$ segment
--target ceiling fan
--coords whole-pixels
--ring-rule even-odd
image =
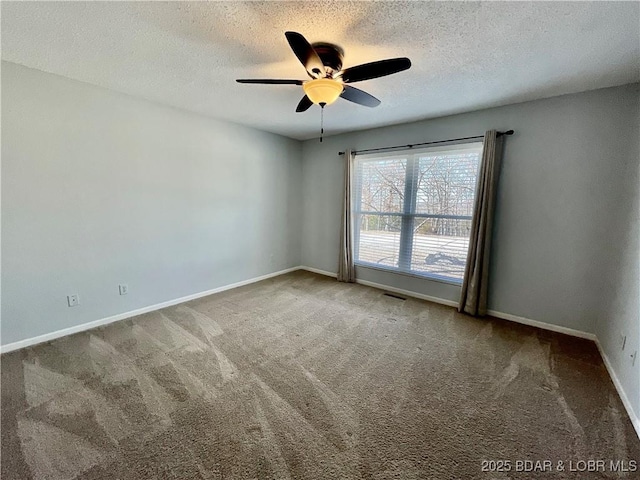
[[[377,107],[381,101],[369,94],[347,84],[390,75],[408,69],[411,65],[410,60],[405,57],[382,60],[342,69],[342,64],[344,52],[339,46],[329,43],[321,42],[310,44],[301,33],[286,31],[285,36],[294,53],[303,65],[311,80],[265,79],[237,79],[237,83],[259,84],[294,85],[302,86],[305,94],[296,108],[296,112],[303,112],[309,109],[314,103],[323,107],[332,103],[339,97],[357,104],[369,107]]]

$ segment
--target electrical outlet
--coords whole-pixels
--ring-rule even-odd
[[[625,334],[621,333],[620,334],[620,340],[621,350],[624,350],[625,348],[626,342],[626,338],[627,338]]]
[[[128,285],[126,284],[120,284],[119,287],[119,294],[122,295],[127,295],[128,293]]]
[[[74,294],[72,295],[68,295],[67,297],[68,305],[69,307],[73,307],[79,305],[80,303],[80,299],[78,294]]]

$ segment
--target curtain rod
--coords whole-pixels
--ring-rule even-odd
[[[401,145],[368,149],[353,151],[353,153],[360,153],[369,152],[392,149],[401,148],[412,148],[418,146],[429,145],[434,144],[445,143],[455,141],[484,138],[484,135],[477,135],[479,136],[474,136],[457,138],[453,139],[436,141],[413,144]],[[514,130],[509,130],[502,132],[497,132],[497,137],[505,135],[509,136],[514,134]],[[338,153],[338,155],[343,155],[346,153],[343,151]]]

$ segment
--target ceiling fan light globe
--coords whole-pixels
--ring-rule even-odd
[[[303,84],[303,89],[308,98],[314,103],[319,105],[322,104],[329,105],[336,101],[342,92],[344,88],[341,82],[327,78],[317,79],[308,81]]]

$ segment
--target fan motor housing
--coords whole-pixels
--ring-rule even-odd
[[[330,76],[341,71],[344,53],[342,48],[334,44],[323,42],[318,42],[311,45],[320,58],[324,66],[331,70],[331,72],[327,71],[329,77]]]

